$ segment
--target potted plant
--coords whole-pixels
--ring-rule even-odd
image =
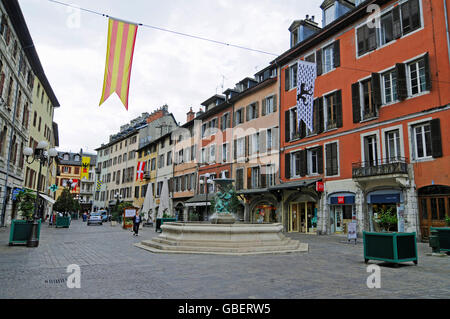
[[[26,244],[30,234],[33,223],[33,219],[34,209],[36,198],[36,194],[32,191],[27,189],[23,189],[17,196],[18,206],[19,213],[22,219],[20,220],[13,220],[11,224],[10,234],[9,245],[20,244]],[[37,235],[39,239],[41,222],[39,219],[38,224],[38,231]]]
[[[446,224],[449,228],[450,226],[450,216],[446,216],[445,219]]]

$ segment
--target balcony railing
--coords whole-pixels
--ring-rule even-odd
[[[386,175],[395,174],[408,174],[408,158],[396,157],[394,158],[387,158],[375,161],[360,162],[352,164],[352,174],[353,178],[358,178],[365,177]]]

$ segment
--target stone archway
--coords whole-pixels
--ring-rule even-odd
[[[282,207],[283,207],[283,228],[285,232],[289,232],[289,218],[290,204],[293,202],[315,202],[319,210],[321,201],[319,195],[313,190],[307,189],[303,189],[300,191],[295,191],[290,194],[284,199]]]
[[[255,209],[258,205],[271,205],[271,206],[276,208],[276,216],[277,222],[281,223],[282,221],[282,216],[281,205],[273,194],[269,193],[268,194],[260,195],[253,198],[251,200],[248,206],[248,211],[249,221],[252,222],[256,222],[254,218],[253,213]]]

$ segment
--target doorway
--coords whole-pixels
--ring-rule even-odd
[[[296,232],[312,234],[316,234],[317,224],[317,208],[316,203],[312,202],[302,202],[298,203],[290,203],[289,222],[289,232]]]

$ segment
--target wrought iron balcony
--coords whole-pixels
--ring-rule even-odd
[[[408,162],[407,158],[396,157],[394,158],[387,158],[375,161],[360,162],[352,164],[352,178],[361,178],[365,177],[386,175],[397,174],[408,174]]]

